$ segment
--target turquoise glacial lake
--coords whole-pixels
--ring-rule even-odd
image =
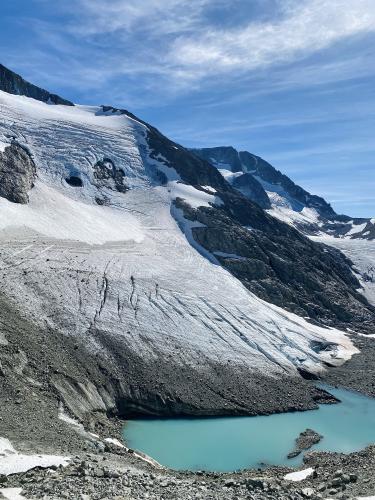
[[[228,472],[248,468],[254,468],[270,465],[281,465],[294,466],[302,464],[302,455],[293,459],[287,459],[287,455],[294,447],[295,440],[301,432],[308,428],[315,430],[324,436],[323,440],[311,450],[337,451],[346,453],[358,450],[375,441],[375,400],[347,390],[328,388],[329,392],[342,401],[334,405],[321,405],[317,410],[279,414],[268,416],[179,419],[147,419],[126,421],[123,432],[124,440],[129,447],[147,454],[163,465],[176,470],[207,471]]]

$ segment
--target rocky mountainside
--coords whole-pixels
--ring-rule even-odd
[[[371,240],[375,239],[375,219],[361,219],[337,214],[326,200],[318,196],[309,193],[260,157],[245,151],[239,152],[232,147],[214,147],[190,150],[197,156],[208,161],[217,168],[233,187],[258,204],[275,217],[292,225],[307,235],[315,235],[326,234],[333,237],[346,237],[354,239],[358,238]]]
[[[0,344],[1,406],[23,398],[25,403],[16,409],[18,416],[42,411],[37,402],[39,390],[83,421],[99,413],[120,415],[251,414],[310,408],[327,396],[306,381],[344,363],[357,351],[346,330],[368,333],[375,321],[375,309],[364,296],[349,259],[332,247],[310,240],[295,229],[270,215],[224,177],[211,163],[175,143],[127,111],[106,106],[50,105],[27,96],[12,95],[4,85],[0,93],[0,170],[0,272],[2,283]],[[14,418],[1,422],[4,433],[13,433]]]

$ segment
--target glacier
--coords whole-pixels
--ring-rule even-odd
[[[102,387],[88,377],[76,381],[61,365],[53,378],[53,385],[72,414],[81,418],[92,409],[106,411],[121,407],[121,412],[168,413],[205,413],[276,411],[298,406],[298,397],[307,399],[307,406],[316,404],[299,372],[304,371],[317,375],[329,367],[340,365],[358,351],[347,333],[334,328],[324,328],[258,298],[214,259],[207,258],[193,246],[180,227],[192,225],[172,203],[177,197],[193,207],[219,205],[223,202],[212,187],[203,185],[203,190],[179,183],[179,175],[151,152],[146,139],[147,125],[134,118],[98,107],[52,105],[29,98],[0,92],[0,143],[5,147],[15,141],[28,151],[37,167],[37,177],[27,205],[16,204],[0,199],[0,268],[3,292],[8,302],[28,321],[46,331],[54,331],[80,342],[91,357],[118,380],[115,388]],[[108,158],[124,173],[129,191],[121,193],[98,183],[93,174],[93,165]],[[82,187],[71,186],[66,181],[70,174],[82,179]],[[166,184],[155,181],[158,170],[168,178]],[[314,350],[315,344],[330,345],[330,349]],[[106,199],[104,206],[98,205],[97,199]]]

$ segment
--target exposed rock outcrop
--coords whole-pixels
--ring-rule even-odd
[[[4,152],[0,152],[0,196],[12,202],[24,204],[28,203],[29,199],[28,193],[33,187],[36,176],[36,167],[33,160],[28,152],[16,143],[12,143],[11,145],[5,148]]]
[[[305,431],[301,432],[296,441],[294,450],[288,454],[288,459],[294,458],[301,454],[302,452],[307,450],[316,444],[317,444],[323,439],[322,435],[311,429],[306,429]]]
[[[269,198],[267,194],[259,182],[249,173],[245,173],[245,174],[238,176],[233,179],[232,186],[239,191],[245,196],[256,203],[261,207],[265,209],[271,208],[271,204]]]
[[[94,176],[96,183],[97,187],[105,187],[109,189],[124,193],[129,189],[125,182],[125,175],[122,169],[116,167],[114,163],[111,159],[105,158],[102,160],[97,162],[94,166]]]

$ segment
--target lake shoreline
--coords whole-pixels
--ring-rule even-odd
[[[320,405],[318,410],[277,414],[265,416],[174,419],[144,419],[128,420],[123,428],[123,439],[130,447],[141,451],[166,467],[177,470],[228,472],[273,466],[297,467],[302,463],[304,451],[309,447],[313,450],[348,453],[357,451],[375,442],[375,399],[353,391],[324,386],[321,388],[333,395],[340,403],[333,405]],[[310,445],[303,447],[308,439],[303,439],[302,448],[295,452],[295,443],[306,435],[306,429],[310,430]]]

